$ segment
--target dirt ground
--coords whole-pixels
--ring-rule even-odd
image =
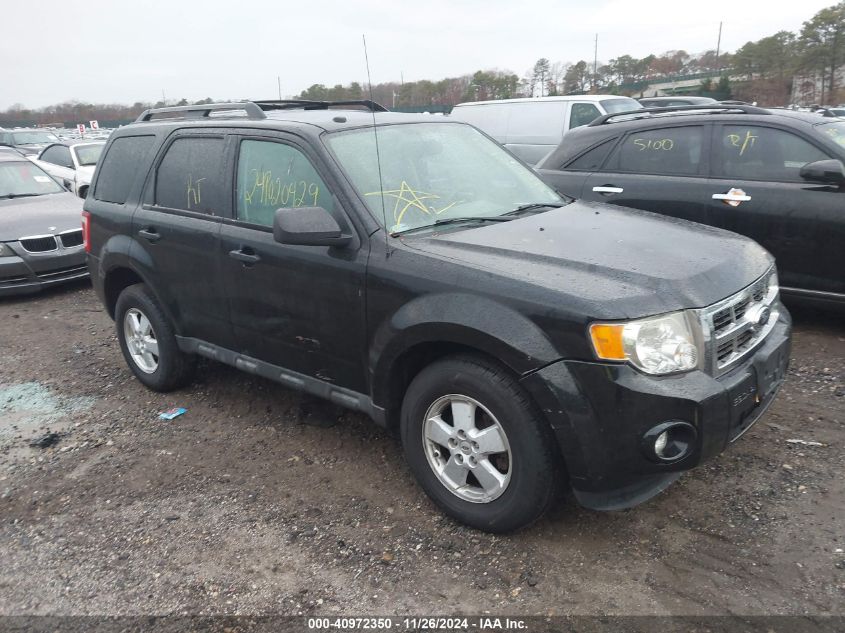
[[[472,530],[443,517],[415,484],[404,463],[399,442],[358,414],[327,415],[278,385],[214,363],[202,363],[194,386],[172,394],[151,393],[134,380],[121,357],[111,321],[86,283],[31,297],[0,300],[0,614],[501,614],[845,614],[845,317],[808,310],[795,311],[794,353],[787,383],[769,413],[725,454],[686,476],[656,499],[631,511],[595,513],[564,502],[540,523],[513,535],[495,537]],[[158,419],[158,413],[178,405],[189,411],[171,422]],[[58,434],[52,447],[29,446],[50,432]]]

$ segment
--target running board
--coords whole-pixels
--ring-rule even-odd
[[[374,420],[379,426],[386,427],[386,417],[384,409],[373,404],[372,400],[369,396],[335,385],[323,380],[309,376],[263,361],[253,358],[196,338],[176,336],[177,343],[181,351],[202,356],[232,366],[245,372],[261,376],[279,383],[291,389],[304,392],[330,401],[341,406],[366,414]]]

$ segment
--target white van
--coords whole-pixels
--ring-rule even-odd
[[[529,164],[534,165],[559,145],[566,130],[585,125],[603,114],[623,112],[643,108],[638,102],[631,98],[612,95],[579,95],[513,99],[462,103],[455,106],[451,113],[452,118],[472,124],[491,136]]]

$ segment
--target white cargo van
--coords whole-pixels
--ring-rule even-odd
[[[451,114],[452,118],[472,124],[491,136],[529,164],[534,165],[559,145],[566,130],[585,125],[601,115],[639,109],[643,106],[631,98],[612,95],[578,95],[512,99],[461,103],[454,107]]]

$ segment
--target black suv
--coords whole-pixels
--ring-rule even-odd
[[[598,118],[589,125],[567,133],[559,148],[537,166],[544,179],[564,194],[587,200],[596,200],[651,211],[731,230],[754,239],[775,255],[784,293],[834,304],[845,302],[845,121],[806,113],[722,104],[641,110]]]
[[[584,506],[601,509],[627,508],[658,493],[688,469],[721,452],[760,417],[781,384],[790,353],[790,317],[780,302],[773,258],[756,243],[734,234],[641,212],[562,198],[503,148],[471,126],[439,117],[389,113],[367,101],[368,112],[321,102],[251,102],[149,111],[110,137],[84,207],[85,242],[95,289],[115,320],[122,353],[138,380],[154,390],[169,390],[187,384],[199,354],[363,412],[400,435],[409,466],[426,492],[450,515],[486,531],[512,530],[540,516],[566,482]]]

